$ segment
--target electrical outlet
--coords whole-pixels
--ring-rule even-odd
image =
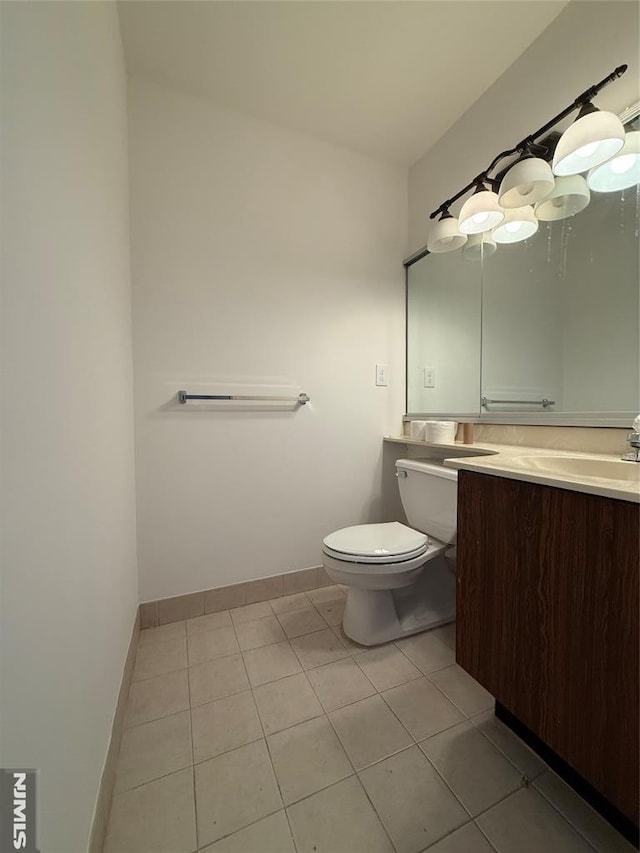
[[[424,388],[436,388],[436,372],[435,368],[431,367],[424,367],[423,372],[423,384]]]
[[[376,364],[376,386],[388,386],[388,365],[384,364]]]

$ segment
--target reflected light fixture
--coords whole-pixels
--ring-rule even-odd
[[[511,209],[505,211],[505,217],[504,221],[492,230],[491,235],[497,243],[514,243],[522,241],[532,236],[538,230],[539,224],[537,219],[531,206],[524,206],[519,208]]]
[[[470,235],[467,242],[462,250],[462,256],[465,260],[474,261],[488,257],[495,253],[497,246],[489,231]]]
[[[528,156],[516,162],[503,177],[498,195],[500,205],[506,209],[513,209],[532,204],[540,200],[550,193],[554,186],[554,179],[551,167],[545,160],[536,157]]]
[[[484,183],[478,183],[475,192],[464,204],[459,215],[459,229],[464,234],[475,234],[487,231],[499,224],[504,218],[504,212],[498,203],[498,195],[494,192],[485,188]]]
[[[631,131],[626,133],[624,145],[614,157],[602,164],[591,169],[587,178],[587,182],[590,189],[597,192],[608,192],[619,191],[631,187],[640,182],[640,131]]]
[[[463,246],[467,241],[467,236],[460,232],[457,218],[453,217],[448,211],[445,211],[438,222],[431,226],[428,237],[427,249],[431,253],[443,253],[456,250]]]
[[[586,171],[606,161],[618,153],[624,144],[625,134],[624,127],[618,116],[611,112],[599,110],[589,102],[583,105],[575,121],[562,135],[555,150],[553,161],[553,173],[559,176],[575,175]]]
[[[553,221],[567,218],[576,214],[585,208],[590,202],[590,193],[586,181],[582,175],[571,175],[557,178],[553,191],[544,199],[537,203],[534,208],[535,216],[542,221]]]

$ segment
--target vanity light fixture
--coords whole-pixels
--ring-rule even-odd
[[[447,210],[442,215],[439,221],[432,226],[429,233],[427,247],[429,252],[434,253],[443,253],[456,250],[463,246],[467,242],[467,238],[466,234],[461,233],[459,229],[458,219],[453,217]]]
[[[506,173],[501,183],[498,196],[500,205],[506,209],[512,209],[535,203],[550,193],[554,186],[553,172],[549,163],[538,157],[526,156],[522,159],[517,161]]]
[[[599,110],[589,102],[583,105],[575,121],[562,135],[555,150],[553,161],[553,173],[559,176],[565,176],[583,173],[616,155],[624,145],[625,132],[624,127],[618,116],[611,112]]]
[[[537,203],[534,209],[537,219],[543,221],[553,221],[567,218],[576,214],[585,208],[590,202],[590,192],[584,177],[580,175],[571,175],[557,178],[554,189],[549,196]]]
[[[473,234],[469,236],[468,241],[462,249],[462,256],[465,260],[474,261],[491,256],[497,249],[496,241],[492,237],[491,232],[486,232]]]
[[[525,206],[518,208],[505,210],[505,220],[491,231],[491,237],[498,243],[513,243],[522,241],[532,236],[538,230],[539,224],[533,209],[531,206]]]
[[[487,190],[483,182],[479,182],[474,193],[464,204],[459,214],[459,227],[461,232],[468,235],[480,233],[491,229],[504,220],[504,212],[499,204],[498,195],[491,190]]]
[[[542,160],[535,155],[549,132],[575,111],[579,111],[577,119],[560,138],[553,159],[553,172],[563,180],[579,176],[618,154],[625,141],[623,124],[615,114],[599,110],[591,103],[601,90],[624,74],[628,66],[623,64],[578,96],[572,103],[537,130],[522,140],[514,147],[498,154],[487,168],[430,214],[430,220],[442,215],[446,221],[451,206],[473,189],[473,194],[464,204],[460,213],[458,227],[461,234],[471,235],[498,228],[505,218],[505,210],[526,206],[535,200],[534,212],[537,218],[547,221],[572,215],[583,209],[589,202],[589,190],[584,179],[567,184],[551,186],[552,176]],[[504,176],[498,196],[493,190],[498,189],[498,180],[490,176],[499,162],[515,155],[521,157]],[[615,167],[621,170],[631,167],[631,158],[622,161]],[[433,245],[438,245],[437,237],[428,241]],[[516,234],[514,225],[507,233]],[[542,194],[545,188],[549,191],[547,195]],[[527,216],[526,223],[532,224]]]
[[[596,192],[611,192],[626,189],[640,182],[640,131],[631,131],[626,134],[623,147],[612,159],[590,170],[587,178],[587,182],[590,189]]]

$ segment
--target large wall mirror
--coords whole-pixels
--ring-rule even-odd
[[[590,204],[576,215],[549,223],[541,222],[537,233],[524,242],[499,245],[494,253],[469,246],[455,252],[424,255],[407,265],[407,409],[408,415],[472,417],[495,422],[612,425],[629,425],[640,409],[640,185],[623,191],[591,194]]]

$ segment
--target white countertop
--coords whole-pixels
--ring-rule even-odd
[[[523,457],[570,457],[594,460],[619,461],[620,455],[588,453],[518,445],[501,445],[485,443],[464,444],[460,443],[430,443],[403,437],[389,437],[384,440],[411,445],[418,445],[439,451],[455,450],[455,456],[445,456],[444,465],[452,468],[497,476],[618,499],[640,503],[640,463],[628,462],[638,473],[638,478],[631,481],[545,471],[526,467],[519,459]]]

